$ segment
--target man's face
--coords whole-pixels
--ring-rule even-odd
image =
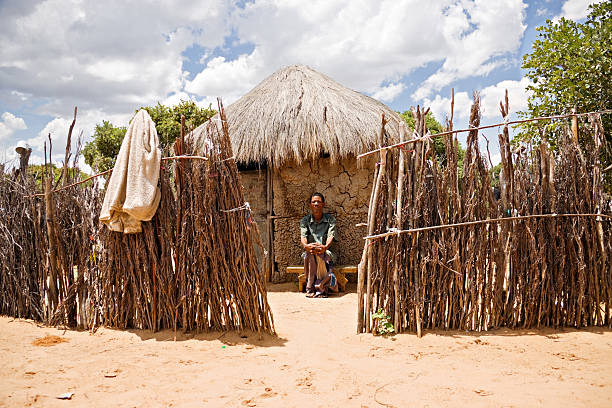
[[[315,213],[321,213],[325,204],[319,196],[313,196],[312,198],[311,196],[310,207],[312,212]]]

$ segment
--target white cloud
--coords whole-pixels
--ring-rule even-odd
[[[486,75],[505,61],[517,51],[525,29],[525,4],[520,0],[439,0],[431,2],[418,2],[411,0],[352,1],[340,0],[252,0],[240,8],[228,0],[209,0],[205,3],[147,0],[140,2],[77,0],[43,0],[0,3],[0,99],[5,103],[35,106],[36,112],[53,118],[39,135],[30,135],[38,156],[47,133],[53,132],[55,151],[63,151],[67,130],[72,118],[71,106],[79,105],[76,136],[82,128],[85,136],[92,135],[95,124],[107,119],[118,125],[125,125],[136,108],[158,102],[170,104],[189,98],[201,106],[216,105],[216,97],[221,96],[226,107],[277,69],[292,64],[307,64],[347,86],[387,102],[396,100],[406,91],[408,79],[421,68],[429,74],[412,95],[416,103],[431,104],[437,118],[443,122],[450,100],[436,95],[445,87],[457,80]],[[464,92],[456,95],[455,117],[468,114],[471,98]],[[195,45],[201,54],[191,55],[193,77],[185,71],[185,51]],[[201,70],[197,64],[206,63]]]
[[[450,119],[451,105],[451,98],[447,97],[442,97],[437,94],[433,100],[426,99],[423,104],[425,108],[430,107],[434,116],[440,123],[444,124],[446,119]],[[455,121],[459,120],[460,121],[467,119],[469,116],[470,110],[472,103],[472,99],[467,92],[456,92],[454,100],[453,119]]]
[[[47,123],[44,128],[40,131],[38,135],[27,140],[27,143],[35,149],[40,151],[44,150],[43,146],[46,144],[47,153],[49,150],[49,141],[48,136],[51,135],[51,148],[53,153],[64,149],[67,138],[67,134],[71,121],[65,118],[55,118]],[[58,143],[64,141],[64,145],[58,145]]]
[[[390,102],[394,100],[405,88],[404,84],[400,83],[396,83],[381,87],[373,92],[371,96],[376,99],[380,100],[384,102]]]
[[[177,105],[182,101],[187,101],[192,100],[192,99],[189,94],[185,93],[186,92],[179,91],[168,96],[160,102],[162,105],[171,106]]]
[[[105,2],[62,0],[45,0],[38,2],[10,2],[1,6],[0,21],[0,91],[6,94],[25,95],[31,94],[48,102],[37,111],[58,117],[65,107],[77,105],[85,109],[96,108],[112,113],[129,112],[138,106],[154,103],[170,94],[181,90],[184,84],[183,51],[193,44],[213,48],[221,45],[230,29],[228,22],[231,5],[229,1],[211,0],[204,5],[199,2],[154,1],[126,2],[115,0]]]
[[[515,113],[527,108],[528,95],[526,88],[530,83],[529,78],[523,78],[519,81],[507,80],[485,88],[481,92],[481,108],[482,116],[488,118],[501,118],[500,107],[499,103],[505,99],[505,91],[508,90],[508,94],[510,113]]]
[[[19,130],[26,129],[27,127],[23,119],[15,116],[9,112],[4,112],[0,117],[1,118],[0,125],[0,140],[5,139],[9,137],[13,134],[15,130]]]
[[[196,75],[194,79],[186,84],[185,89],[189,92],[203,96],[216,101],[215,97],[222,97],[224,104],[229,104],[241,96],[256,85],[263,77],[264,62],[259,52],[256,49],[253,53],[240,55],[236,60],[228,61],[223,57],[216,57],[209,61],[205,69]]]
[[[26,140],[33,150],[32,157],[36,156],[42,158],[44,157],[44,150],[45,142],[47,145],[47,155],[49,147],[48,135],[51,135],[52,153],[52,158],[55,163],[60,164],[64,159],[68,133],[73,116],[66,115],[56,117],[49,121],[37,135]],[[95,130],[95,126],[102,123],[103,120],[108,120],[116,126],[128,126],[130,120],[134,113],[132,112],[125,114],[112,114],[98,110],[78,110],[77,119],[71,137],[71,150],[74,155],[76,151],[79,137],[82,137],[82,148],[88,140],[90,140]],[[34,163],[33,158],[29,162]]]
[[[31,95],[30,95],[17,91],[14,90],[10,92],[10,94],[11,96],[17,98],[22,102],[27,100]]]
[[[504,54],[515,52],[519,47],[526,26],[523,22],[525,17],[525,5],[520,1],[477,1],[464,3],[464,8],[458,4],[451,7],[447,13],[446,18],[451,22],[445,31],[449,48],[449,53],[440,69],[429,77],[413,94],[414,99],[422,99],[457,80],[473,76],[485,76],[504,62],[501,58]]]
[[[186,86],[186,90],[204,96],[220,95],[227,101],[227,95],[243,94],[278,68],[293,64],[307,64],[352,88],[375,96],[383,95],[388,102],[400,94],[399,82],[417,68],[433,63],[442,63],[441,67],[429,77],[413,96],[420,101],[455,80],[474,75],[485,75],[501,64],[503,55],[517,50],[524,31],[525,6],[521,0],[506,0],[488,1],[480,0],[421,2],[383,0],[379,2],[314,0],[306,5],[300,1],[256,0],[232,15],[232,22],[241,43],[253,44],[253,52],[231,59],[216,57]],[[397,85],[383,91],[384,83]]]
[[[588,6],[591,4],[595,4],[600,3],[604,0],[568,0],[563,4],[561,14],[555,18],[555,20],[563,17],[567,19],[578,20],[585,18],[588,14]]]
[[[501,163],[501,153],[498,152],[498,153],[492,155],[490,158],[492,166],[496,166],[497,164]]]

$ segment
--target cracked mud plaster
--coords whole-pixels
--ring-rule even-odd
[[[255,170],[253,171],[241,171],[240,175],[245,201],[249,202],[252,210],[252,217],[257,223],[262,244],[265,245],[268,232],[268,225],[266,221],[266,170]],[[256,257],[258,261],[260,268],[262,267],[262,260],[263,252],[260,247],[255,243],[254,245]]]
[[[338,256],[337,265],[356,265],[360,260],[363,247],[363,237],[367,231],[362,227],[356,227],[355,224],[367,221],[367,210],[372,184],[372,170],[366,166],[358,168],[356,158],[348,158],[333,164],[329,158],[306,162],[299,165],[294,163],[285,166],[274,175],[274,209],[276,215],[293,216],[297,218],[275,219],[274,228],[275,259],[282,277],[288,265],[300,265],[302,249],[300,244],[299,221],[301,217],[309,212],[308,202],[312,193],[319,192],[325,196],[326,204],[326,212],[332,213],[337,218],[336,235],[332,249]]]
[[[372,187],[373,167],[367,164],[358,166],[356,158],[348,158],[333,164],[329,158],[323,158],[316,161],[305,162],[301,164],[289,163],[274,173],[274,215],[279,216],[287,216],[292,218],[274,219],[274,239],[275,261],[281,276],[281,280],[285,279],[286,266],[300,265],[302,250],[300,244],[299,222],[301,217],[309,212],[308,203],[312,192],[321,192],[326,198],[326,212],[332,213],[337,218],[336,237],[331,249],[338,254],[337,265],[356,265],[360,260],[363,247],[363,237],[366,232],[365,227],[356,227],[355,224],[367,222],[367,208]],[[266,242],[267,230],[266,215],[265,170],[241,172],[241,176],[245,198],[251,205],[260,230],[262,242]],[[257,248],[256,252],[260,260],[261,251]],[[293,274],[288,278],[295,279]]]

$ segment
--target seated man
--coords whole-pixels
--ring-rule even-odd
[[[306,297],[323,297],[327,296],[328,292],[337,292],[338,288],[337,281],[332,269],[336,257],[329,249],[334,238],[336,220],[332,215],[322,212],[325,205],[324,196],[320,193],[313,193],[310,199],[310,206],[312,214],[304,216],[300,221],[301,243],[305,251],[303,254],[304,260],[304,272],[306,279]]]

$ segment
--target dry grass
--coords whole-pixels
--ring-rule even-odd
[[[419,332],[423,329],[456,329],[481,331],[503,326],[512,328],[555,327],[611,326],[612,290],[612,226],[609,218],[585,217],[553,217],[515,220],[494,224],[462,225],[444,229],[424,230],[390,236],[368,242],[360,268],[363,281],[358,331],[371,332],[371,314],[380,308],[393,318],[396,330]],[[406,230],[506,217],[545,214],[611,214],[610,200],[603,193],[603,181],[599,159],[603,141],[600,118],[595,114],[583,129],[585,144],[582,149],[569,134],[558,142],[558,150],[555,154],[545,145],[526,145],[512,151],[507,126],[498,137],[502,154],[501,197],[496,199],[493,192],[489,160],[480,150],[478,130],[472,130],[468,136],[462,176],[457,170],[456,138],[447,135],[446,142],[447,160],[443,164],[434,159],[431,142],[416,143],[414,151],[404,156],[397,149],[381,152],[381,165],[376,170],[376,187],[370,207],[369,235],[384,233],[391,228]],[[479,99],[476,95],[470,118],[471,127],[478,128],[480,117]],[[415,112],[417,137],[425,133],[423,112]],[[402,159],[406,170],[403,186],[397,187]],[[507,102],[502,108],[503,117],[508,108]]]
[[[61,343],[68,342],[69,342],[69,339],[62,337],[54,335],[47,335],[45,336],[37,339],[32,342],[32,345],[37,346],[44,347],[48,347],[56,345]]]
[[[278,70],[237,101],[227,108],[228,125],[231,130],[232,149],[238,162],[272,163],[277,168],[292,160],[299,162],[315,159],[325,152],[335,161],[347,156],[354,156],[376,146],[380,117],[383,112],[390,119],[403,123],[398,114],[377,100],[347,88],[307,66],[295,65]],[[387,129],[390,141],[398,140],[398,129],[394,127]],[[197,146],[204,146],[203,141],[197,139],[200,133],[193,132]],[[218,115],[212,121],[218,121]]]
[[[93,185],[75,185],[57,192],[47,175],[45,197],[33,195],[34,181],[17,175],[3,175],[0,179],[0,243],[4,256],[0,257],[0,314],[43,321],[49,324],[92,329],[102,325],[119,328],[200,330],[247,330],[274,333],[272,317],[267,301],[263,275],[255,259],[253,240],[258,238],[256,227],[249,225],[244,211],[228,213],[223,211],[240,206],[245,202],[235,162],[226,158],[233,156],[227,126],[220,129],[209,123],[204,135],[210,146],[206,153],[209,160],[175,160],[176,167],[166,166],[159,179],[162,196],[157,213],[150,222],[144,222],[142,234],[124,234],[110,231],[98,221],[103,192]],[[193,154],[193,146],[188,144],[182,153]],[[225,118],[221,104],[220,115]]]

